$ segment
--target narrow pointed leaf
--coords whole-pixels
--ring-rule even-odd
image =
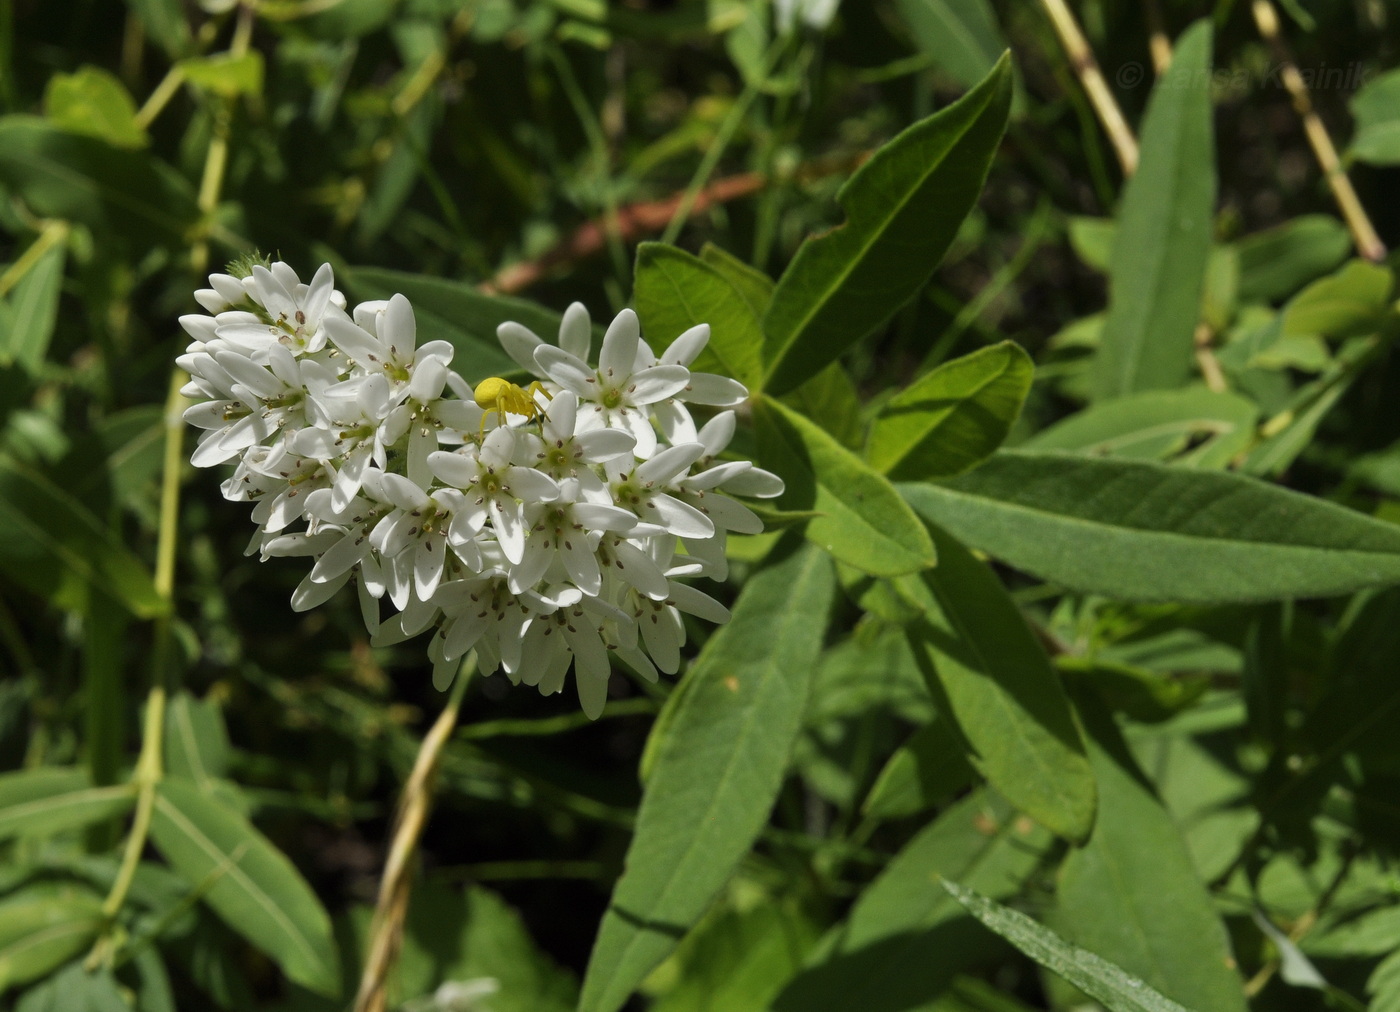
[[[1236,474],[1198,471],[1149,462],[1093,458],[1061,453],[1002,450],[972,473],[938,484],[902,485],[901,491],[921,514],[971,547],[980,549],[1026,572],[1070,589],[1131,600],[1218,603],[1326,596],[1400,582],[1400,528],[1338,505]]]
[[[821,514],[807,523],[806,536],[839,560],[873,575],[893,576],[917,571],[935,564],[936,552],[924,526],[890,483],[818,425],[770,397],[758,404],[759,440],[765,466],[782,476],[788,488],[778,503],[784,510],[811,510]]]
[[[661,731],[624,869],[605,914],[584,981],[580,1012],[615,1012],[653,967],[670,953],[729,878],[767,820],[782,783],[801,726],[836,584],[830,560],[811,546],[802,546],[749,580],[735,606],[732,621],[713,635],[683,682],[682,695]]]
[[[1179,38],[1170,67],[1154,89],[1143,124],[1140,166],[1126,187],[1115,236],[1109,279],[1109,308],[1093,373],[1096,398],[1121,396],[1141,389],[1178,387],[1188,379],[1192,366],[1194,339],[1211,239],[1216,186],[1210,84],[1212,39],[1210,23],[1201,20]]]
[[[85,951],[95,938],[103,923],[101,903],[95,896],[46,896],[38,899],[22,895],[0,903],[0,994],[15,985],[45,976],[61,964]]]
[[[56,325],[66,252],[61,241],[44,252],[10,294],[3,323],[0,327],[0,363],[17,362],[32,373],[37,371],[44,361]]]
[[[911,127],[883,147],[850,178],[837,197],[848,217],[844,225],[806,242],[780,279],[764,320],[766,388],[773,395],[788,392],[829,364],[855,343],[881,326],[927,282],[977,198],[1006,125],[1011,99],[1010,57],[1003,56],[987,78],[960,100]]]
[[[152,842],[171,864],[194,887],[204,888],[203,899],[226,923],[278,963],[290,979],[316,992],[334,996],[340,986],[337,955],[327,914],[314,893],[290,861],[239,813],[234,812],[186,781],[168,778],[159,785],[151,827]]]
[[[1036,962],[1057,974],[1100,1002],[1111,1012],[1194,1012],[1171,1000],[1114,964],[1091,952],[1069,943],[1052,931],[1023,914],[999,904],[976,891],[950,880],[944,880],[943,887],[961,904],[979,920]]]

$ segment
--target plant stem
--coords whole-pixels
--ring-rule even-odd
[[[464,662],[451,689],[447,703],[421,744],[411,773],[405,784],[396,826],[382,876],[371,927],[364,968],[354,1006],[355,1012],[385,1012],[388,977],[397,962],[411,889],[412,860],[428,818],[441,754],[455,727],[462,699],[476,664],[473,653]]]
[[[1084,88],[1097,115],[1112,143],[1125,176],[1130,176],[1136,171],[1139,155],[1137,142],[1106,82],[1087,40],[1064,0],[1041,0],[1043,5],[1069,58],[1074,72]]]
[[[1281,78],[1290,95],[1295,110],[1301,119],[1310,145],[1350,231],[1359,254],[1367,260],[1378,263],[1385,259],[1387,252],[1341,164],[1339,156],[1327,130],[1313,107],[1307,87],[1282,36],[1277,12],[1270,0],[1253,0],[1252,12],[1259,33],[1271,47],[1281,68]]]
[[[180,65],[173,65],[155,88],[135,116],[136,123],[143,129],[147,129],[178,91],[184,80],[184,72]]]
[[[66,239],[71,228],[66,221],[52,221],[45,224],[38,237],[0,276],[0,297],[4,296],[25,277],[49,249]]]

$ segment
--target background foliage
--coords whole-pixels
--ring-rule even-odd
[[[689,630],[698,655],[679,682],[650,686],[616,673],[601,721],[488,676],[474,681],[445,761],[391,1000],[406,1009],[995,1010],[1400,1008],[1396,713],[1400,703],[1400,450],[1394,273],[1340,218],[1250,4],[1087,0],[1074,7],[1142,150],[1131,179],[1118,164],[1042,5],[965,0],[469,0],[45,3],[0,1],[0,713],[0,970],[0,1000],[20,1009],[339,1009],[353,992],[396,792],[441,701],[417,646],[371,649],[350,601],[292,614],[296,564],[246,559],[247,519],[184,461],[166,393],[199,276],[256,245],[308,272],[328,260],[352,300],[409,295],[423,336],[452,339],[469,380],[510,371],[494,325],[515,318],[547,334],[570,300],[604,312],[633,304],[657,349],[696,321],[715,325],[704,366],[757,390],[735,444],[788,482],[767,534],[731,539],[730,626]],[[1400,241],[1400,100],[1395,3],[1289,2],[1281,30],[1382,240]],[[1153,72],[1152,36],[1175,46],[1169,69]]]

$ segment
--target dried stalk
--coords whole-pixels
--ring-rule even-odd
[[[1253,16],[1260,34],[1271,47],[1281,69],[1281,78],[1302,121],[1307,138],[1351,233],[1358,253],[1370,262],[1382,262],[1387,252],[1342,166],[1336,149],[1325,126],[1314,109],[1307,87],[1282,36],[1277,12],[1270,0],[1254,0],[1252,7]]]
[[[1087,94],[1096,114],[1108,135],[1125,175],[1130,177],[1136,169],[1139,158],[1138,144],[1106,82],[1087,40],[1064,0],[1041,0],[1043,5],[1070,60],[1073,70]]]

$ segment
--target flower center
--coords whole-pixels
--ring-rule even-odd
[[[610,388],[603,394],[601,402],[605,408],[612,409],[616,409],[623,404],[623,395],[620,389],[614,388]]]

